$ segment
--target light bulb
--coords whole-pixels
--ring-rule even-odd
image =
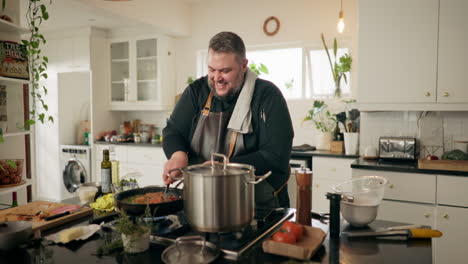
[[[345,27],[344,18],[343,11],[340,11],[339,16],[339,18],[337,26],[337,30],[339,33],[343,33]]]

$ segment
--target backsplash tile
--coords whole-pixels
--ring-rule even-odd
[[[454,143],[454,140],[468,140],[468,112],[429,112],[407,111],[401,111],[399,112],[365,112],[361,113],[360,153],[364,153],[364,149],[368,146],[378,147],[378,140],[380,136],[391,136],[414,137],[420,139],[419,128],[421,124],[421,119],[428,116],[434,116],[442,119],[442,122],[435,122],[432,126],[442,126],[440,128],[434,127],[432,131],[440,131],[442,138],[443,146],[427,145],[422,144],[421,150],[421,157],[430,153],[439,156],[446,151],[458,148],[466,152],[468,147],[468,144]]]

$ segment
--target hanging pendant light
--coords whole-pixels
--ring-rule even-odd
[[[338,33],[343,33],[344,31],[345,26],[344,19],[343,7],[342,2],[343,4],[343,0],[341,0],[341,6],[339,14],[339,18],[337,26],[337,29]]]

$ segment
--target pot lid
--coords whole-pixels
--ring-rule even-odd
[[[250,165],[233,163],[229,163],[225,165],[216,163],[214,164],[203,164],[193,165],[186,168],[185,171],[192,175],[211,176],[240,176],[250,174],[254,171],[254,167]]]
[[[174,245],[170,246],[164,250],[161,257],[164,263],[170,264],[171,263],[178,263],[182,264],[187,263],[211,263],[218,257],[220,253],[218,249],[215,245],[211,243],[206,241],[203,237],[199,236],[186,236],[184,237],[180,237],[176,239],[176,243]]]

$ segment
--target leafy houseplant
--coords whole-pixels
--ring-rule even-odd
[[[53,122],[54,120],[52,116],[45,114],[48,110],[48,106],[44,101],[44,97],[48,92],[45,86],[40,84],[40,81],[48,78],[46,71],[47,70],[48,58],[41,55],[41,49],[42,45],[46,44],[46,40],[40,32],[39,27],[43,21],[48,20],[49,16],[46,5],[42,3],[47,1],[52,4],[52,0],[29,0],[28,9],[26,15],[29,29],[31,33],[29,40],[22,40],[22,41],[26,48],[29,59],[29,66],[32,77],[32,90],[30,91],[32,98],[32,108],[30,111],[30,119],[25,122],[25,129],[29,129],[30,125],[34,124],[36,119],[42,123],[46,120]]]
[[[336,120],[335,116],[329,111],[327,106],[324,101],[315,100],[313,103],[313,107],[309,110],[307,115],[304,118],[302,122],[309,121],[313,121],[314,124],[317,130],[321,132],[332,132],[335,126]]]
[[[122,241],[125,252],[130,253],[137,253],[145,251],[149,248],[149,243],[151,230],[151,226],[140,218],[133,219],[124,212],[122,212],[119,219],[117,221],[116,230],[121,233]],[[145,216],[151,216],[150,209],[147,205],[145,212]]]
[[[332,62],[328,48],[325,41],[324,35],[322,32],[321,36],[322,42],[327,55],[332,73],[333,78],[335,85],[335,96],[340,98],[341,94],[341,79],[343,78],[346,84],[347,82],[347,77],[346,73],[348,73],[351,69],[352,59],[349,54],[345,54],[337,60],[337,55],[338,47],[336,37],[334,40],[333,48],[334,62]]]

